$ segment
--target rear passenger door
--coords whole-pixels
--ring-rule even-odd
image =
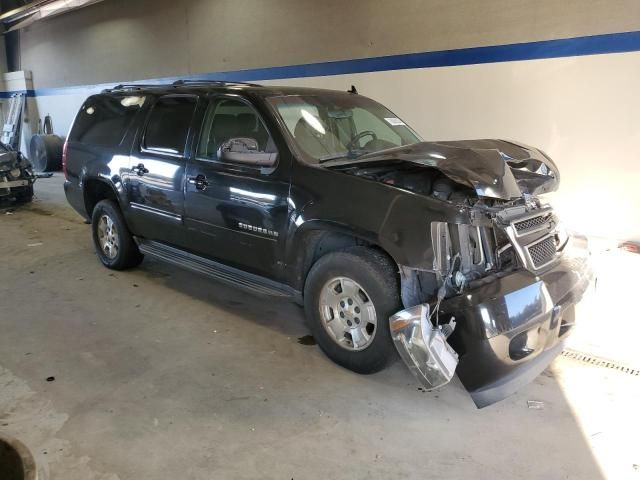
[[[187,180],[185,200],[185,224],[189,231],[192,248],[202,255],[262,276],[278,279],[280,265],[278,261],[281,257],[286,236],[290,167],[282,156],[274,167],[266,169],[255,166],[222,162],[217,153],[221,144],[231,138],[251,138],[257,140],[259,151],[272,153],[277,151],[271,136],[260,116],[250,103],[241,97],[229,95],[222,95],[210,99],[194,156],[187,165]]]
[[[136,234],[152,240],[157,240],[176,245],[184,244],[184,228],[183,224],[184,204],[184,178],[187,154],[193,135],[193,124],[199,97],[192,95],[173,94],[159,97],[151,107],[137,146],[131,150],[129,180],[127,185],[129,201],[129,220]]]

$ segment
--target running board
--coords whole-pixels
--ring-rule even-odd
[[[139,249],[142,253],[190,270],[197,272],[220,281],[252,291],[263,295],[294,298],[297,302],[301,302],[301,293],[288,286],[272,280],[231,267],[159,242],[136,238]]]

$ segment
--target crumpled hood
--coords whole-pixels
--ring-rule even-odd
[[[474,188],[478,196],[496,198],[507,200],[520,197],[524,194],[537,195],[557,190],[560,178],[558,169],[554,162],[538,149],[509,141],[488,139],[484,140],[425,142],[390,149],[361,156],[351,165],[363,162],[392,161],[406,161],[437,169],[456,182]]]

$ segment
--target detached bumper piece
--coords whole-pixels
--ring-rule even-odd
[[[428,304],[423,304],[399,312],[390,317],[390,328],[393,341],[401,357],[415,377],[429,390],[440,387],[448,383],[454,375],[458,360],[458,356],[447,342],[444,330],[438,327],[433,326],[430,319],[430,309]]]

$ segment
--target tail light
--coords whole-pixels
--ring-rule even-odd
[[[62,169],[66,180],[67,178],[68,180],[67,171],[67,157],[68,143],[69,142],[65,141],[63,146],[62,157]]]

